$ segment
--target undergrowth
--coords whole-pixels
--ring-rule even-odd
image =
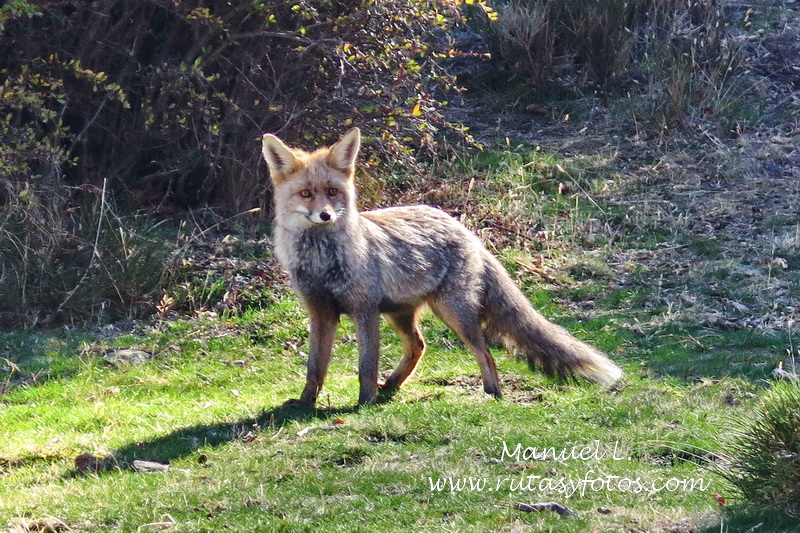
[[[153,295],[168,270],[173,256],[173,248],[154,222],[145,217],[118,215],[109,191],[90,187],[72,190],[25,186],[8,199],[0,214],[0,327],[24,327],[92,321],[103,322],[124,317],[134,318],[148,316],[154,310]]]
[[[739,135],[755,117],[745,102],[749,84],[742,79],[740,45],[729,25],[730,17],[719,3],[705,0],[654,2],[649,0],[589,2],[570,0],[484,0],[467,3],[466,19],[473,30],[488,42],[495,70],[523,80],[517,91],[524,108],[542,108],[549,94],[568,93],[574,98],[599,93],[605,102],[617,107],[615,113],[632,121],[642,136],[663,136],[670,130],[712,129],[716,135]]]
[[[730,457],[730,461],[722,471],[747,500],[757,505],[797,515],[800,511],[800,468],[800,385],[795,378],[787,382],[777,382],[751,413],[737,421],[737,429],[727,443],[726,451]]]

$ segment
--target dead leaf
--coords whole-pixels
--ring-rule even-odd
[[[163,517],[157,522],[153,522],[145,524],[140,527],[147,527],[158,530],[165,530],[171,528],[177,524],[176,520],[170,515],[168,514]]]
[[[257,439],[259,435],[257,432],[251,431],[246,431],[238,437],[238,440],[245,443],[254,442],[252,441],[258,440]]]
[[[334,419],[332,423],[327,425],[309,426],[298,431],[296,435],[299,437],[303,437],[313,431],[320,430],[326,431],[338,429],[346,425],[344,421],[340,419]]]
[[[777,267],[785,270],[789,268],[788,262],[785,258],[775,257],[770,261],[770,265],[774,267]]]

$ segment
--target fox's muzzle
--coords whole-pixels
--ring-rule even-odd
[[[335,221],[337,218],[336,212],[330,208],[326,208],[319,212],[312,212],[308,219],[315,224],[322,225],[330,224]]]

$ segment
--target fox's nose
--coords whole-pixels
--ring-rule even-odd
[[[322,211],[319,215],[319,217],[322,221],[326,222],[331,220],[332,216],[330,212],[326,211]]]

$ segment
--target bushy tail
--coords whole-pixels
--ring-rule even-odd
[[[531,368],[539,367],[551,375],[573,375],[604,384],[612,384],[622,376],[622,371],[604,353],[577,339],[564,328],[549,321],[536,311],[497,260],[487,253],[484,283],[483,324],[487,333],[501,340],[507,347],[526,359]]]

